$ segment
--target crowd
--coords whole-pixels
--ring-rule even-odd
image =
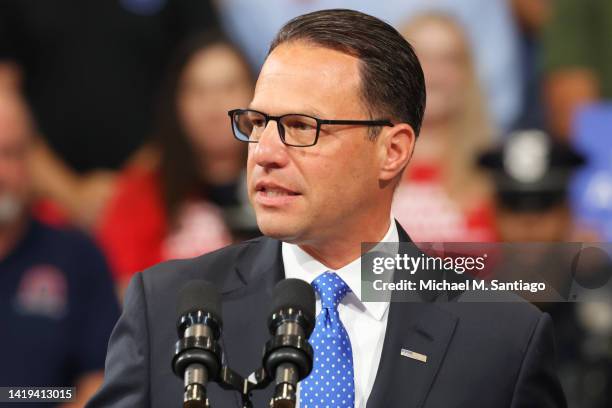
[[[394,201],[393,213],[415,242],[560,242],[609,241],[612,237],[612,106],[606,103],[612,96],[612,2],[605,0],[391,0],[377,3],[366,0],[60,0],[50,1],[0,0],[0,334],[0,385],[78,385],[81,405],[99,385],[108,336],[119,313],[118,300],[133,274],[163,260],[193,257],[259,234],[247,199],[244,180],[246,146],[233,138],[227,111],[248,105],[255,87],[254,78],[263,61],[271,38],[283,23],[295,16],[323,8],[353,8],[389,21],[413,46],[424,68],[428,102],[420,137]],[[558,333],[562,378],[571,406],[590,408],[610,406],[612,391],[612,346],[595,354],[587,314],[579,304],[542,305],[552,314]],[[44,341],[33,333],[44,333]]]

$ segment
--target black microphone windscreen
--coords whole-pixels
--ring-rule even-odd
[[[183,287],[179,293],[177,312],[179,318],[187,313],[200,310],[211,314],[220,322],[222,314],[221,303],[221,296],[213,285],[203,280],[191,280]]]
[[[300,279],[289,278],[278,282],[273,291],[273,306],[272,313],[282,309],[291,307],[302,311],[306,318],[314,322],[316,310],[316,302],[314,290],[310,284]]]

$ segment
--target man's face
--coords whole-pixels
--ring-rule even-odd
[[[367,140],[368,128],[363,126],[322,126],[317,144],[310,147],[292,147],[284,145],[279,137],[276,122],[270,121],[258,143],[249,144],[247,169],[249,197],[254,207],[260,230],[266,235],[289,242],[307,244],[333,237],[355,225],[367,226],[372,214],[378,214],[385,205],[379,186],[380,138],[375,142]],[[250,108],[272,115],[300,113],[324,119],[370,119],[360,99],[359,59],[339,52],[298,41],[279,45],[267,59],[260,74]]]
[[[0,101],[0,227],[16,220],[21,213],[26,202],[29,191],[29,178],[27,162],[27,154],[29,139],[25,115],[18,105],[8,101]]]
[[[571,229],[571,212],[567,206],[561,204],[544,211],[522,212],[513,211],[500,206],[497,211],[497,225],[501,240],[507,242],[549,242],[564,241],[568,239]]]

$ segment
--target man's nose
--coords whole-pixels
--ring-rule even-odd
[[[265,168],[281,168],[287,165],[289,160],[287,152],[287,147],[282,141],[279,134],[277,122],[273,121],[269,121],[266,126],[258,142],[252,146],[252,157],[256,164]]]

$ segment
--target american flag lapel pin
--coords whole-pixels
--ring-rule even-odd
[[[423,354],[410,350],[403,348],[401,350],[401,356],[405,357],[419,361],[425,364],[427,360],[427,356]]]

